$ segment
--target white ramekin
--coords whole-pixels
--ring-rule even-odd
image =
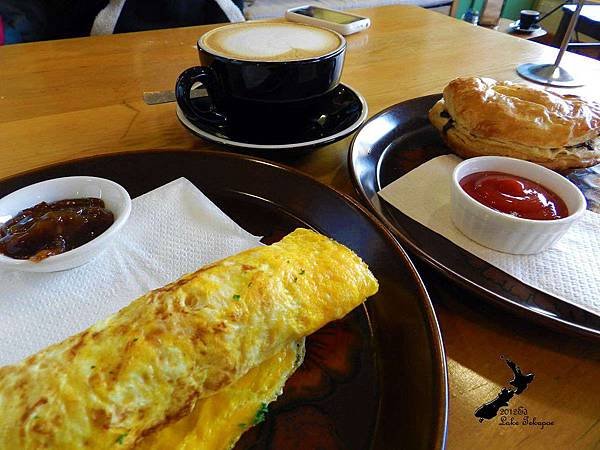
[[[131,209],[131,198],[125,189],[115,182],[101,178],[86,176],[73,176],[53,179],[34,184],[16,191],[0,199],[0,223],[4,223],[22,210],[35,205],[43,201],[51,202],[65,199],[91,197],[101,198],[107,207],[114,214],[114,222],[105,232],[83,245],[67,252],[49,257],[39,262],[15,259],[0,254],[0,268],[36,272],[50,272],[66,270],[80,266],[88,262],[106,249],[110,241],[122,227],[128,219]]]
[[[586,200],[578,188],[564,177],[553,171],[534,163],[512,158],[495,156],[483,156],[465,160],[454,168],[451,185],[451,214],[453,222],[460,231],[475,242],[492,249],[511,254],[535,254],[547,249],[563,235],[573,223],[580,219],[586,209]],[[570,214],[565,218],[553,220],[534,220],[520,218],[494,210],[480,203],[467,194],[461,187],[459,183],[464,177],[470,174],[485,171],[496,171],[523,177],[533,181],[554,192],[564,201]]]

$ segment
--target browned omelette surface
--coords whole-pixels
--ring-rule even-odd
[[[130,448],[143,437],[189,413],[198,399],[211,395],[240,378],[250,370],[291,343],[313,332],[328,322],[340,318],[377,291],[377,282],[366,265],[353,252],[328,238],[308,230],[298,229],[276,244],[249,250],[202,268],[169,285],[146,294],[109,318],[96,324],[83,332],[31,356],[19,364],[0,368],[0,449],[79,448]]]

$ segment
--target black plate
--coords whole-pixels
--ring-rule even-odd
[[[275,241],[299,226],[310,227],[331,237],[353,249],[367,262],[380,283],[380,291],[366,303],[366,307],[358,308],[343,320],[330,325],[307,338],[307,356],[302,367],[287,384],[283,396],[271,407],[266,421],[245,434],[236,449],[297,449],[300,441],[305,449],[436,449],[444,447],[447,421],[447,374],[441,336],[431,303],[419,277],[410,261],[389,232],[358,203],[298,172],[275,164],[230,153],[165,151],[115,155],[82,160],[30,172],[0,182],[0,197],[24,186],[51,178],[76,175],[88,175],[108,178],[122,184],[133,198],[180,177],[187,177],[232,218],[251,233],[264,236],[267,243]]]
[[[348,86],[341,84],[330,93],[310,102],[309,108],[303,107],[300,114],[292,108],[283,109],[280,113],[273,113],[268,120],[253,116],[250,111],[237,125],[219,126],[210,126],[184,114],[181,109],[177,108],[177,116],[182,125],[193,134],[206,140],[231,147],[246,153],[267,154],[274,152],[282,154],[304,151],[336,142],[354,132],[366,119],[368,112],[367,103],[361,95]],[[208,97],[199,97],[192,100],[200,110],[207,109],[210,103]]]
[[[442,141],[437,130],[429,123],[427,112],[442,96],[438,94],[414,99],[392,106],[370,119],[354,137],[349,154],[349,165],[353,184],[364,201],[375,213],[414,254],[458,283],[500,306],[544,325],[594,338],[600,337],[600,317],[531,287],[460,248],[443,237],[405,215],[378,197],[377,192],[398,178],[430,159],[451,152]],[[598,172],[593,168],[573,171],[564,174],[581,188],[588,199],[588,208],[597,208],[597,190],[589,189],[590,177],[598,179]]]

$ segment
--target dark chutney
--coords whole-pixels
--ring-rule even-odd
[[[0,226],[0,253],[15,259],[27,259],[38,262],[50,256],[59,254],[79,247],[97,237],[109,228],[114,221],[114,214],[105,207],[104,201],[98,198],[81,198],[79,199],[68,199],[50,203],[42,202],[30,208],[25,209]]]

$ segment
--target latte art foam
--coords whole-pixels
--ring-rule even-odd
[[[204,35],[201,39],[201,44],[207,51],[223,56],[238,59],[256,61],[290,61],[314,58],[328,54],[341,46],[342,42],[338,35],[325,29],[295,24],[267,23],[253,23],[231,25],[219,28]]]

